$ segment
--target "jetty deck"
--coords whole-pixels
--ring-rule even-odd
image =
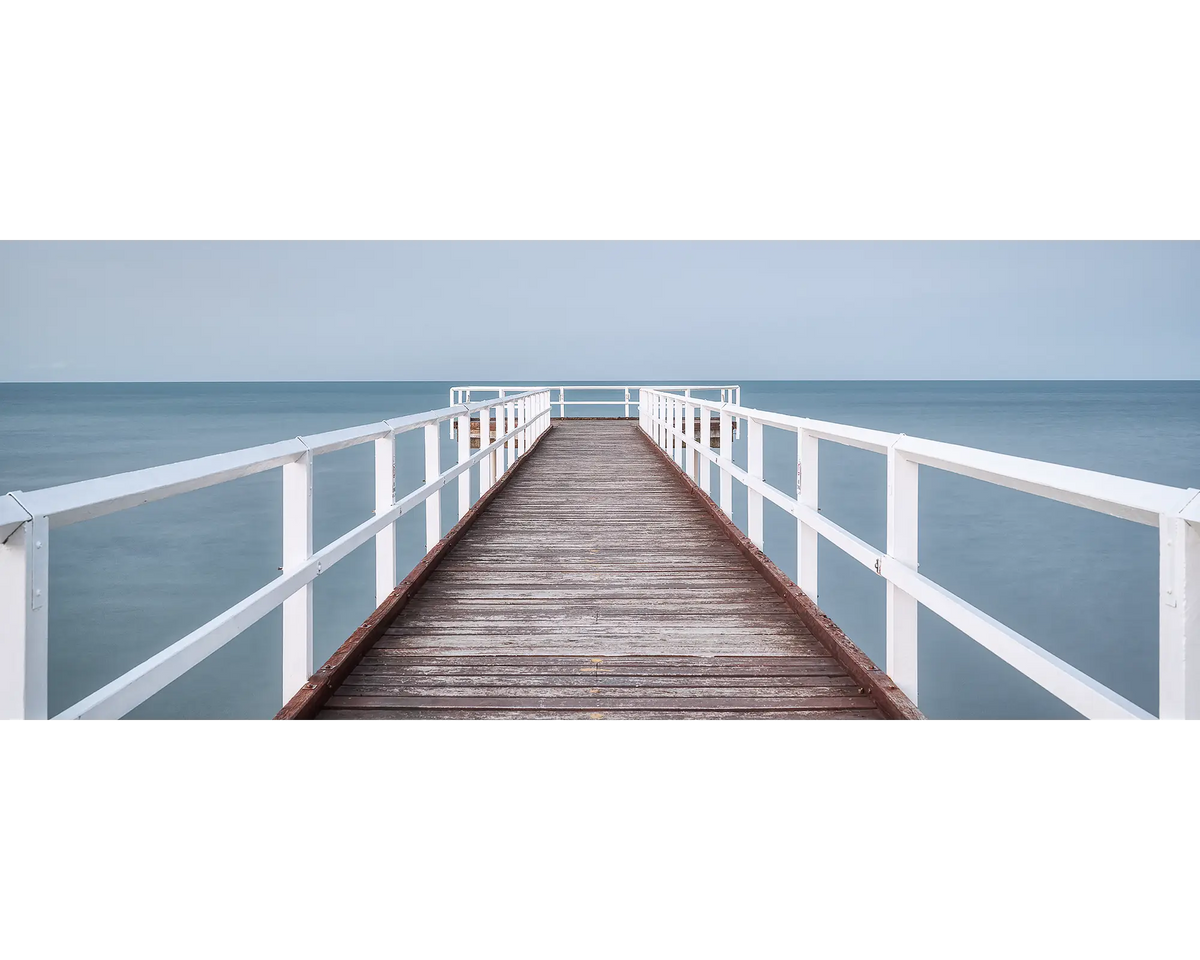
[[[927,439],[741,405],[740,385],[705,385],[455,386],[446,407],[189,460],[0,497],[0,717],[97,719],[124,717],[272,612],[281,610],[281,719],[654,718],[918,719],[919,611],[923,607],[1085,718],[1149,719],[1155,715],[921,573],[918,553],[919,471],[946,472],[1158,529],[1159,718],[1200,718],[1200,600],[1200,492]],[[76,702],[51,714],[49,692],[50,564],[59,528],[278,468],[282,474],[280,572],[239,601]],[[829,443],[863,450],[886,459],[886,545],[874,546],[836,523],[820,509],[820,449]],[[874,665],[815,604],[821,541],[885,581],[885,665]],[[373,542],[376,609],[328,661],[314,669],[314,585],[319,575]],[[313,536],[314,461],[362,443],[374,445],[374,512],[319,548]],[[793,583],[763,552],[768,501],[795,521],[797,582]],[[402,581],[396,566],[396,523],[418,509],[425,513],[425,556]],[[414,490],[397,490],[397,437],[423,433],[424,479]],[[795,447],[795,484],[773,485],[764,474],[764,433]],[[733,523],[735,484],[745,497],[745,532]],[[612,409],[614,418],[569,417],[569,409]],[[456,497],[456,524],[446,531],[442,499]]]
[[[530,718],[677,718],[881,719],[920,716],[905,696],[770,563],[639,429],[635,420],[559,420],[447,537],[448,542],[392,599],[331,661],[327,683],[310,684],[281,714],[329,719]]]

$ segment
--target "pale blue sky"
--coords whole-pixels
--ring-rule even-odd
[[[0,380],[571,380],[1198,378],[1200,374],[1200,244],[1092,243],[324,243],[0,243]]]

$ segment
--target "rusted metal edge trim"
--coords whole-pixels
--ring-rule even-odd
[[[517,460],[483,496],[478,499],[455,525],[422,559],[386,599],[312,676],[275,716],[275,720],[312,719],[365,654],[384,633],[446,555],[536,450],[546,435],[547,431],[537,438],[526,453]]]
[[[661,460],[673,469],[675,475],[694,496],[761,575],[801,619],[819,642],[828,649],[889,719],[925,719],[919,710],[886,673],[878,668],[868,656],[781,570],[760,550],[746,536],[719,507],[649,436],[639,430],[639,434]]]

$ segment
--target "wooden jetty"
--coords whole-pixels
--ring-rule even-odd
[[[476,504],[420,573],[390,597],[377,613],[281,711],[279,718],[372,719],[559,717],[568,718],[734,718],[843,719],[918,718],[908,699],[639,431],[636,420],[558,420],[486,501]]]
[[[1145,718],[1156,716],[919,572],[918,470],[946,472],[1158,528],[1159,718],[1200,717],[1200,492],[868,428],[743,406],[739,385],[630,386],[454,386],[448,407],[172,464],[0,497],[0,719],[49,717],[50,547],[57,528],[277,468],[282,476],[282,561],[277,575],[236,603],[56,715],[60,719],[123,717],[274,610],[281,608],[281,718],[919,718],[918,607],[936,615],[1085,718]],[[880,577],[886,587],[885,664],[875,666],[816,606],[819,539]],[[819,449],[830,442],[886,457],[886,546],[867,543],[820,512]],[[328,661],[313,670],[314,581],[325,571],[373,541],[376,610]],[[318,549],[313,538],[313,474],[316,457],[361,444],[374,445],[375,508],[370,516]],[[795,584],[764,554],[764,506],[768,501],[794,521],[798,570]],[[396,568],[396,522],[418,508],[425,512],[425,557],[402,581]],[[414,491],[396,490],[396,438],[412,430],[424,433],[424,479]],[[795,450],[795,482],[776,486],[764,473],[764,433],[769,430]],[[734,483],[745,492],[745,531],[732,523]],[[455,498],[457,524],[445,532],[441,497]],[[615,409],[613,419],[569,417],[568,410]],[[448,438],[457,462],[442,464]]]

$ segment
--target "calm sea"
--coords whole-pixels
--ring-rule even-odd
[[[1157,533],[1155,529],[923,468],[920,483],[921,572],[1152,712],[1157,710]],[[51,541],[50,711],[63,710],[274,578],[280,561],[280,474],[278,470],[55,530]],[[450,383],[0,384],[0,490],[30,490],[445,406]],[[743,382],[744,405],[932,438],[1185,487],[1200,486],[1200,382]],[[920,611],[921,708],[931,717],[1070,717],[1073,712],[931,613]],[[278,610],[136,710],[135,717],[269,717],[281,704]],[[879,548],[885,541],[885,463],[880,455],[822,443],[821,508],[829,517]],[[884,661],[884,591],[881,579],[822,541],[819,603],[878,664]],[[315,543],[322,546],[372,514],[372,447],[368,444],[318,458],[315,473]],[[316,580],[315,593],[316,661],[323,662],[372,610],[374,553],[370,543]],[[774,505],[766,504],[766,550],[790,575],[795,573],[795,523]],[[794,486],[794,437],[768,429],[765,436],[766,479],[785,490]],[[423,510],[398,524],[398,566],[405,573],[423,554]],[[399,439],[399,490],[406,493],[421,482],[420,435],[414,432]],[[745,528],[745,492],[735,484],[735,520]],[[454,461],[453,445],[443,435],[443,464]],[[452,521],[453,497],[444,497],[445,529]],[[736,461],[745,464],[745,438],[735,442]],[[607,415],[614,407],[571,411]]]

